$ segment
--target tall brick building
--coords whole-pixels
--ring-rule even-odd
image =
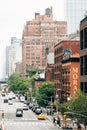
[[[67,58],[69,59],[64,59],[62,62],[62,86],[61,97],[62,99],[67,101],[69,99],[67,98],[74,97],[76,96],[76,92],[80,89],[80,55],[78,54],[74,54],[76,55],[72,55],[72,57]]]
[[[73,83],[70,83],[74,81],[70,80],[72,79],[71,76],[72,74],[73,76],[73,71],[72,73],[71,69],[74,70],[78,68],[78,76],[79,76],[79,65],[78,61],[79,63],[79,58],[74,57],[73,59],[73,55],[79,55],[80,53],[80,41],[78,40],[66,40],[62,41],[55,45],[54,52],[55,67],[54,74],[55,75],[54,82],[55,83],[54,90],[54,96],[56,97],[57,94],[61,100],[62,99],[62,95],[63,93],[61,92],[65,92],[64,93],[69,91],[69,96],[71,96],[74,94],[70,92],[74,89],[72,89],[74,85],[70,85]],[[74,66],[75,66],[77,67],[73,69]],[[78,77],[78,80],[78,81],[75,82],[79,82],[79,79]],[[79,83],[77,84],[79,85]],[[79,86],[77,87],[79,88]],[[67,76],[64,76],[65,75]]]
[[[38,68],[42,70],[46,69],[45,68],[46,62],[45,52],[46,48],[49,48],[49,52],[54,52],[54,45],[60,41],[62,39],[66,37],[67,33],[67,25],[66,21],[57,21],[53,19],[53,13],[52,6],[51,8],[47,8],[44,15],[40,15],[40,13],[35,13],[35,18],[33,20],[29,21],[27,21],[23,31],[22,44],[22,56],[23,72],[23,76],[27,75],[26,74],[26,69]]]

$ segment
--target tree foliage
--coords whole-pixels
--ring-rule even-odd
[[[39,73],[39,69],[31,69],[33,70],[29,69],[31,70],[27,70],[27,75],[30,77],[34,76],[35,74]]]
[[[27,91],[33,82],[33,79],[32,78],[28,79],[21,77],[19,73],[14,73],[9,77],[8,81],[9,89],[14,92],[17,92],[23,94]]]
[[[85,123],[87,123],[87,94],[85,94],[80,91],[77,93],[77,97],[71,100],[71,103],[70,108],[72,112],[77,113],[74,115],[72,115],[78,119],[78,122]]]
[[[61,102],[63,103],[58,103],[58,108],[61,112],[63,116],[64,114],[64,112],[68,111],[69,105],[67,102]]]
[[[68,102],[59,103],[58,106],[60,110],[62,113],[63,115],[66,111],[67,117],[69,117],[75,119],[79,120],[78,121],[78,123],[82,123],[87,124],[87,94],[85,94],[80,91],[78,91],[77,94],[78,95],[74,98],[70,98],[72,99]]]
[[[54,83],[52,82],[44,82],[39,88],[37,92],[36,97],[38,104],[42,105],[40,106],[45,106],[50,103],[51,99],[52,96],[53,98],[54,94]]]

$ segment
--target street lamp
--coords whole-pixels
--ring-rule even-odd
[[[57,88],[56,95],[56,110],[58,113],[58,108],[59,96],[57,92],[62,90],[60,89],[60,87],[58,90]]]
[[[32,85],[29,89],[30,93],[30,97],[32,101]]]
[[[67,97],[67,101],[69,102],[71,100],[70,97]]]
[[[58,100],[59,96],[60,95],[56,94],[56,112],[58,112]]]
[[[51,116],[53,111],[53,106],[52,97],[51,95],[51,105],[50,103],[51,107]]]

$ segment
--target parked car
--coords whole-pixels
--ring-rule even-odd
[[[12,99],[16,99],[16,96],[14,95],[13,94]]]
[[[33,105],[32,110],[34,113],[36,109],[39,108],[39,105]]]
[[[27,99],[27,105],[31,104],[30,103],[29,99],[28,101]]]
[[[33,105],[33,103],[30,103],[29,105],[29,109],[32,109]]]
[[[5,97],[5,93],[0,94],[3,96],[1,97]]]
[[[8,103],[8,99],[4,99],[3,103],[4,101],[4,103]]]
[[[38,106],[35,110],[36,115],[37,114],[41,114],[42,113],[42,109],[39,107]]]
[[[19,108],[17,109],[16,110],[16,117],[22,117],[23,115],[23,109]]]
[[[7,98],[10,100],[12,100],[12,97]]]
[[[24,104],[27,104],[27,101],[25,99]]]
[[[24,102],[25,101],[25,97],[24,96],[20,96],[20,102]]]
[[[13,101],[11,100],[9,100],[8,103],[8,105],[13,105]]]
[[[29,109],[27,105],[24,105],[23,108],[23,110],[28,110]]]

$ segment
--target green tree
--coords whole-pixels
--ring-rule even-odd
[[[87,94],[85,93],[80,92],[82,91],[78,91],[76,97],[74,98],[70,98],[72,99],[68,102],[59,103],[58,106],[58,107],[62,113],[62,114],[66,113],[68,115],[66,116],[74,119],[77,119],[78,121],[78,123],[82,123],[86,125],[87,125]]]
[[[61,102],[63,103],[58,103],[58,108],[61,112],[63,116],[65,111],[66,112],[67,112],[69,107],[69,104],[66,102]]]
[[[31,77],[40,72],[39,69],[30,69],[28,70],[27,68],[27,74],[30,78]]]
[[[17,73],[14,73],[9,77],[7,82],[9,86],[13,84],[13,83],[16,79],[20,78],[20,74],[16,72]]]
[[[78,119],[78,122],[83,123],[87,124],[85,123],[87,123],[87,94],[83,93],[80,91],[77,93],[77,97],[72,99],[70,105],[71,112],[76,113],[72,115],[74,116],[74,117]]]
[[[39,88],[37,92],[36,97],[38,104],[42,106],[45,106],[50,103],[51,99],[52,96],[53,98],[54,94],[54,83],[52,82],[44,82]]]
[[[30,81],[28,79],[21,77],[19,73],[14,73],[9,77],[8,81],[9,89],[12,91],[18,93],[16,92],[23,94],[27,91],[28,86],[30,83]]]

